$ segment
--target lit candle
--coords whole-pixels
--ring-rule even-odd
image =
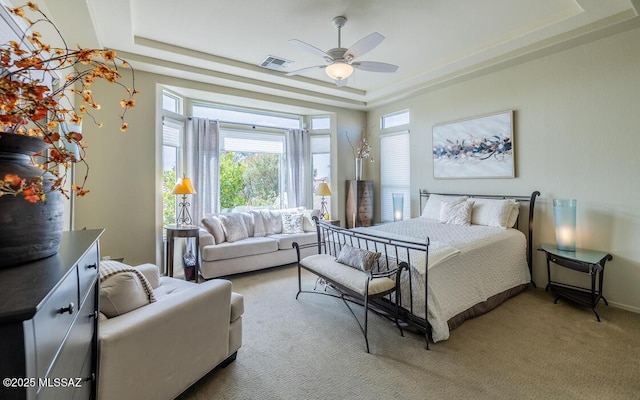
[[[357,227],[356,226],[356,214],[353,214],[353,228]]]

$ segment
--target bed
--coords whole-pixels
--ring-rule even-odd
[[[397,243],[427,243],[428,251],[421,252],[413,251],[407,256],[399,255],[399,261],[408,261],[409,269],[400,278],[401,318],[409,325],[425,333],[428,347],[429,335],[434,342],[448,339],[450,331],[466,320],[491,310],[509,298],[521,292],[531,281],[533,218],[536,197],[541,193],[535,191],[530,197],[516,196],[494,196],[434,194],[420,190],[421,217],[364,228],[355,228],[359,233],[393,240]],[[462,203],[473,216],[471,226],[441,222],[438,212],[454,203]],[[383,309],[395,303],[395,296],[389,296],[378,305]]]

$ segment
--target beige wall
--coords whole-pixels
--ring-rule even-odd
[[[554,241],[552,198],[576,198],[578,202],[578,246],[609,251],[614,258],[606,267],[604,293],[610,303],[640,312],[640,186],[639,182],[640,164],[640,28],[545,57],[373,110],[368,117],[369,126],[379,126],[380,115],[404,109],[411,109],[411,164],[412,216],[419,215],[418,188],[437,192],[492,194],[530,194],[534,189],[543,192],[537,207],[535,244]],[[431,148],[433,124],[509,109],[515,110],[516,179],[433,180]],[[534,277],[539,286],[547,283],[543,253],[534,251]],[[570,271],[561,271],[560,277],[579,284],[587,283],[583,278]],[[378,171],[374,171],[375,179],[379,182]]]
[[[335,115],[332,136],[333,157],[333,182],[341,182],[353,175],[353,164],[341,169],[339,161],[348,156],[343,132],[348,131],[352,137],[361,130],[367,120],[364,112],[340,109],[307,102],[298,102],[275,97],[136,71],[137,104],[126,117],[130,128],[125,134],[119,131],[120,121],[117,116],[121,110],[119,103],[123,93],[118,86],[99,83],[93,88],[94,96],[103,109],[96,114],[98,120],[105,123],[101,130],[86,121],[83,127],[85,141],[88,146],[87,157],[90,164],[90,175],[87,187],[91,190],[90,194],[76,201],[76,229],[89,228],[105,228],[105,233],[101,240],[101,252],[103,256],[124,257],[126,262],[134,265],[145,262],[160,263],[162,259],[161,166],[161,143],[160,139],[161,119],[158,113],[160,85],[169,85],[202,90],[227,96],[246,97],[250,99],[260,98],[272,102],[274,110],[278,112],[278,105],[303,107]],[[331,215],[344,215],[344,193],[343,184],[331,188],[334,194]]]

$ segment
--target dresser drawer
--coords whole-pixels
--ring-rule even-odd
[[[73,322],[78,310],[78,285],[76,268],[72,268],[56,289],[45,302],[41,306],[33,319],[34,323],[35,341],[37,347],[36,358],[36,372],[38,377],[45,377],[52,362]]]
[[[84,385],[91,387],[91,381],[86,379],[90,373],[82,371],[88,354],[91,355],[92,342],[95,332],[95,288],[91,288],[87,299],[82,306],[76,317],[75,322],[54,363],[47,377],[49,382],[56,382],[56,379],[61,380],[68,380],[64,382],[69,387],[42,387],[37,398],[49,398],[72,399],[74,391],[81,390]],[[69,378],[73,378],[69,383]]]
[[[84,299],[87,292],[93,284],[98,274],[98,265],[99,259],[97,243],[94,243],[87,252],[85,256],[78,262],[77,267],[79,286],[79,290],[80,300]]]

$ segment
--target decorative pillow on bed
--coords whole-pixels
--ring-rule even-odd
[[[436,220],[440,220],[440,213],[441,205],[442,201],[454,201],[464,199],[464,200],[468,199],[468,196],[449,196],[445,195],[431,194],[429,197],[421,215],[421,217],[428,218]]]
[[[297,213],[282,213],[282,227],[283,225],[282,233],[287,234],[303,233],[303,218],[304,218],[303,214]]]
[[[209,214],[204,217],[201,221],[202,226],[214,237],[215,244],[219,244],[225,242],[226,238],[224,232],[220,219],[216,216]]]
[[[341,250],[336,259],[336,262],[364,271],[369,271],[373,268],[376,261],[380,258],[381,254],[376,252],[372,252],[367,250],[353,247],[348,245],[344,245]]]
[[[499,227],[504,229],[513,227],[517,218],[519,211],[519,205],[515,200],[509,199],[502,200],[492,199],[483,199],[479,198],[475,200],[473,208],[471,223],[477,225],[483,225],[493,227]]]
[[[474,203],[474,199],[460,199],[456,201],[442,201],[441,206],[439,220],[443,223],[462,225],[470,225],[471,223],[472,210]]]
[[[222,215],[219,217],[225,234],[226,240],[229,242],[233,242],[241,240],[248,238],[248,233],[245,225],[243,216],[238,213],[231,213],[233,214]]]

